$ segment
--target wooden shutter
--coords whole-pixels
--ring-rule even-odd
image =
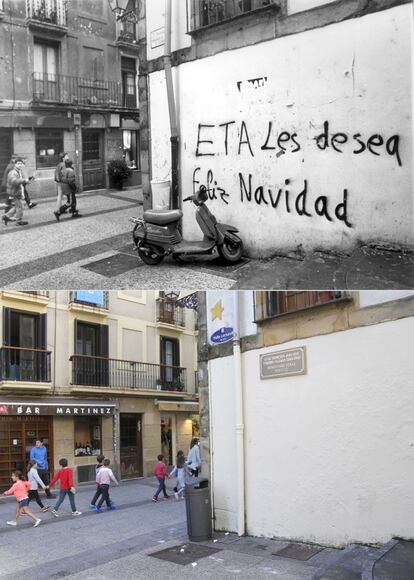
[[[6,346],[10,346],[11,340],[10,316],[10,308],[6,307],[3,307],[3,345]]]

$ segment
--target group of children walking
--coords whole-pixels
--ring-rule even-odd
[[[68,467],[68,460],[62,457],[59,461],[60,468],[49,484],[45,485],[38,473],[36,460],[31,460],[28,465],[28,476],[27,481],[20,470],[16,470],[11,475],[13,484],[3,495],[7,496],[14,495],[17,502],[14,519],[7,521],[7,525],[16,526],[21,515],[26,515],[34,521],[33,527],[37,527],[43,521],[29,510],[29,503],[34,500],[38,505],[43,514],[51,509],[51,514],[55,517],[59,517],[58,511],[66,496],[69,500],[72,516],[78,516],[82,513],[76,509],[75,498],[76,491],[74,485],[72,468]],[[154,469],[154,474],[158,480],[158,488],[152,498],[152,502],[158,502],[158,496],[162,491],[165,501],[171,498],[166,489],[165,482],[167,478],[177,477],[174,493],[176,500],[184,499],[184,491],[187,476],[198,475],[198,470],[201,464],[198,445],[192,454],[191,450],[197,444],[197,440],[193,440],[189,455],[186,461],[183,451],[178,451],[175,466],[169,474],[163,454],[159,454]],[[119,485],[110,467],[110,460],[99,454],[97,458],[96,471],[96,490],[89,507],[98,513],[102,513],[102,507],[105,502],[108,510],[114,510],[116,507],[109,494],[111,484]],[[48,505],[44,505],[39,494],[39,487],[46,491],[59,481],[60,488],[57,500],[53,508]]]

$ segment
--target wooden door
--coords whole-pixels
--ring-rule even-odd
[[[82,151],[83,173],[83,190],[91,190],[103,188],[105,184],[103,164],[103,130],[96,130],[84,129],[82,132]]]
[[[13,470],[20,470],[27,476],[27,466],[30,456],[30,449],[34,445],[37,438],[42,438],[47,449],[47,455],[50,467],[53,463],[52,419],[49,417],[12,417],[0,416],[0,492],[10,487],[12,483],[10,477]]]
[[[120,413],[120,449],[121,471],[121,478],[124,479],[143,476],[142,455],[142,414],[130,414]]]

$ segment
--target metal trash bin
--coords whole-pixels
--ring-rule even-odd
[[[187,530],[190,541],[204,541],[212,538],[212,521],[211,506],[208,482],[208,478],[196,477],[186,482],[185,489],[185,494],[187,521]]]

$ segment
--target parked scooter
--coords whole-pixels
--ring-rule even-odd
[[[133,240],[139,255],[143,262],[149,265],[159,264],[165,257],[171,254],[179,263],[183,256],[189,255],[212,254],[216,247],[221,257],[231,263],[239,261],[243,253],[243,242],[237,234],[238,230],[231,225],[219,223],[214,216],[205,205],[208,195],[205,186],[201,186],[194,194],[184,199],[183,202],[191,201],[197,206],[196,219],[204,235],[203,241],[189,241],[183,240],[178,226],[184,213],[180,210],[149,210],[145,211],[142,218],[129,218],[135,225],[133,232]]]

